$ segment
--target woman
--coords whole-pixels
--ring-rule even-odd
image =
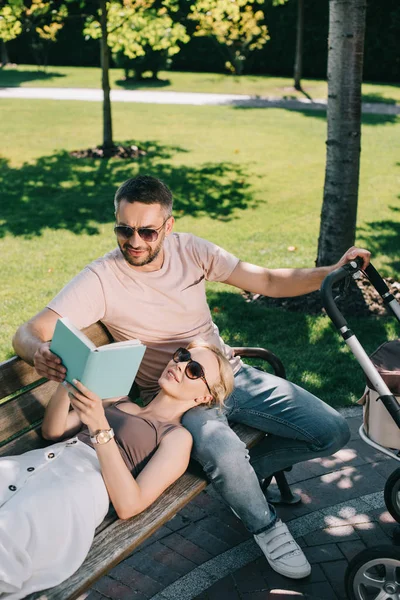
[[[47,406],[42,426],[42,435],[49,440],[64,440],[44,449],[35,450],[16,457],[0,458],[0,595],[2,599],[16,600],[34,592],[54,586],[68,578],[83,562],[90,548],[96,528],[107,514],[111,501],[120,519],[127,519],[143,511],[167,488],[184,473],[188,465],[192,444],[191,434],[180,424],[181,416],[188,410],[199,405],[221,404],[233,389],[233,374],[230,364],[218,349],[201,341],[194,341],[186,348],[177,350],[159,378],[160,391],[148,406],[141,408],[126,398],[103,401],[79,382],[59,386]]]

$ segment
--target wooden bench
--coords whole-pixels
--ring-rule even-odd
[[[98,529],[90,551],[84,563],[76,573],[63,583],[49,591],[33,594],[28,598],[45,598],[49,600],[76,599],[97,580],[126,557],[162,525],[169,520],[207,486],[207,481],[198,465],[192,463],[187,472],[176,482],[150,507],[142,513],[126,521],[119,520],[112,509]],[[57,384],[45,379],[39,379],[35,370],[20,358],[14,357],[0,365],[0,456],[20,454],[29,450],[50,445],[41,437],[40,428],[44,410]],[[267,350],[256,348],[236,348],[235,353],[244,357],[257,357],[269,362],[276,374],[285,377],[283,365],[277,357]],[[233,429],[249,448],[265,437],[263,433],[245,426],[234,424]],[[84,331],[97,346],[112,341],[107,331],[101,324],[97,323]]]

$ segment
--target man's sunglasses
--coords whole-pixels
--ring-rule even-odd
[[[130,239],[136,231],[142,240],[149,243],[154,242],[158,239],[159,232],[164,226],[167,221],[170,217],[169,215],[159,228],[148,228],[138,227],[140,228],[133,227],[133,228],[127,225],[117,225],[114,227],[114,231],[117,236],[126,240]]]
[[[184,362],[188,362],[185,368],[185,373],[188,378],[193,380],[198,379],[202,379],[206,385],[211,396],[212,394],[211,390],[206,380],[204,370],[201,364],[196,361],[192,360],[191,356],[190,351],[184,348],[180,348],[176,350],[173,356],[174,363]]]

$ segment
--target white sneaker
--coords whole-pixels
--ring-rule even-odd
[[[289,578],[298,579],[308,576],[311,572],[311,567],[303,552],[289,531],[286,525],[279,518],[272,528],[259,534],[254,535],[255,540],[263,552],[270,566],[277,572]]]

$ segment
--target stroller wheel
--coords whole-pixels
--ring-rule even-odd
[[[387,509],[395,520],[400,524],[400,468],[394,471],[389,477],[385,485],[384,492],[384,498]]]
[[[363,550],[352,559],[347,568],[345,575],[345,582],[346,592],[349,600],[400,600],[400,549],[392,546],[381,546],[379,547]]]

